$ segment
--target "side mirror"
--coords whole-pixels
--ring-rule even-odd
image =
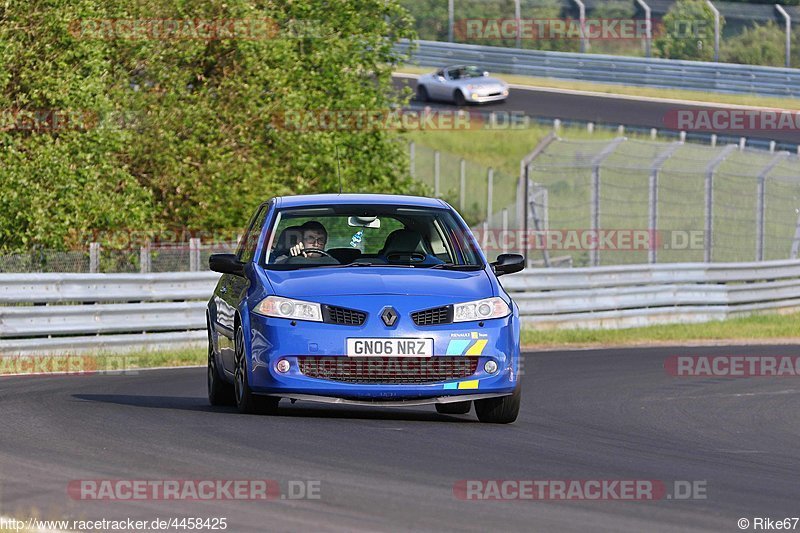
[[[442,83],[445,82],[445,78],[442,76],[437,76],[436,78],[438,82]]]
[[[487,71],[483,71],[483,75],[484,77],[488,77],[489,76],[489,72]]]
[[[525,263],[525,259],[523,255],[517,254],[500,254],[495,262],[491,263],[492,268],[496,276],[499,276],[505,274],[514,273],[523,270]]]
[[[244,276],[244,269],[245,263],[238,260],[235,254],[223,253],[218,254],[212,254],[209,258],[209,266],[212,271],[224,274],[230,274],[238,276]]]

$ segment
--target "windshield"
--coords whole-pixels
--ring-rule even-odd
[[[484,267],[470,235],[448,209],[393,206],[363,206],[351,205],[284,209],[279,211],[267,240],[268,245],[261,265],[268,269],[288,269],[349,266],[403,267],[471,270]]]
[[[449,72],[450,77],[455,80],[459,79],[463,79],[483,77],[483,71],[476,66],[463,66],[451,69]]]

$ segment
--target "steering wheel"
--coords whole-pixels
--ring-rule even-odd
[[[427,255],[423,253],[419,252],[394,252],[386,255],[387,261],[392,262],[400,262],[407,257],[411,263],[416,263],[424,261],[427,257]]]
[[[308,247],[310,248],[303,248],[302,252],[308,252],[317,253],[335,260],[336,259],[327,252],[322,249],[316,248],[312,248]],[[296,257],[302,257],[302,253],[301,255],[295,256]]]

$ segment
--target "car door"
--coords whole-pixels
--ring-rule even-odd
[[[223,368],[228,373],[233,374],[235,352],[234,348],[235,330],[234,331],[236,311],[245,297],[250,283],[246,277],[229,274],[224,274],[221,279],[214,299],[216,306],[216,322],[215,326],[219,337],[220,352]],[[255,258],[255,252],[269,209],[269,205],[263,204],[253,217],[244,236],[241,240],[236,254],[238,260],[247,263],[252,262]]]
[[[429,97],[436,99],[449,99],[449,91],[447,88],[447,82],[444,70],[438,70],[432,77],[432,83],[426,87],[429,91]]]

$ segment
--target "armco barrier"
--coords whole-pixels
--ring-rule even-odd
[[[764,311],[786,311],[800,309],[800,260],[784,260],[755,263],[705,263],[633,265],[586,268],[537,268],[501,278],[503,285],[517,303],[525,326],[539,329],[558,328],[616,328],[671,323],[700,322]],[[22,355],[44,353],[77,353],[89,351],[117,351],[133,349],[158,349],[193,343],[200,346],[205,339],[205,304],[219,275],[207,271],[157,274],[22,274],[0,275],[0,355]]]
[[[78,353],[92,351],[154,350],[200,343],[205,340],[205,306],[220,275],[212,272],[178,272],[154,274],[0,274],[0,355],[24,355],[42,353]]]
[[[423,40],[414,42],[416,48],[411,52],[412,63],[424,66],[443,66],[455,64],[474,64],[493,72],[639,86],[698,90],[742,94],[800,97],[800,69],[769,67],[707,62],[543,51],[441,42]],[[397,44],[400,51],[407,53],[409,49],[409,42]]]

